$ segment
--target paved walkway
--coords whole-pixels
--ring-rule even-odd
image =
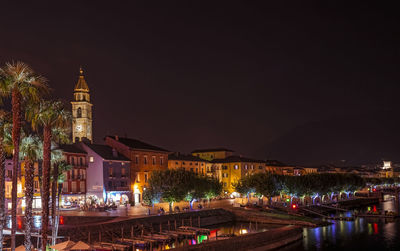
[[[140,217],[148,215],[148,211],[150,208],[150,215],[154,215],[158,214],[159,207],[163,207],[166,213],[168,213],[168,203],[161,203],[153,208],[144,207],[140,205],[128,207],[123,206],[119,207],[115,210],[110,210],[105,212],[91,211],[69,210],[62,210],[60,215],[67,216],[104,216],[127,217]],[[226,199],[224,200],[219,200],[210,202],[210,204],[205,203],[205,208],[209,209],[210,208],[219,208],[232,207],[233,199]],[[187,202],[180,202],[178,203],[174,203],[173,207],[179,206],[180,210],[184,207],[188,207],[189,203]],[[199,210],[197,206],[199,204],[194,203],[193,207],[195,211]]]

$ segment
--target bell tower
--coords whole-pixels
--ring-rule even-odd
[[[72,107],[72,139],[74,143],[83,139],[81,138],[86,138],[92,142],[92,106],[93,106],[90,102],[90,98],[89,89],[84,77],[82,68],[80,68],[80,73],[78,81],[74,89],[74,98],[72,102],[71,101]]]

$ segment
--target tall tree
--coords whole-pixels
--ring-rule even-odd
[[[31,136],[24,137],[21,142],[21,148],[20,150],[22,159],[24,163],[25,179],[25,198],[26,202],[25,217],[25,238],[24,245],[26,250],[30,251],[32,246],[31,238],[31,234],[33,222],[32,213],[32,206],[34,191],[34,165],[38,160],[41,153],[41,144],[40,139],[36,136],[29,135]]]
[[[0,250],[3,250],[3,243],[4,239],[3,232],[3,227],[5,223],[5,217],[6,213],[5,204],[5,163],[6,155],[12,152],[11,129],[10,118],[9,114],[3,110],[0,110]]]
[[[34,74],[33,70],[27,65],[21,62],[11,63],[7,63],[0,71],[0,92],[1,96],[11,97],[12,113],[13,118],[12,137],[13,145],[14,149],[13,160],[12,194],[12,208],[11,217],[12,221],[11,236],[11,249],[15,250],[16,217],[17,211],[17,186],[19,173],[19,150],[21,135],[21,127],[22,119],[21,114],[23,113],[24,107],[27,102],[32,102],[36,103],[39,102],[41,95],[48,90],[44,78],[41,77]]]
[[[62,102],[58,101],[42,101],[40,104],[30,109],[27,115],[28,119],[32,122],[32,127],[36,130],[43,128],[43,152],[42,175],[42,215],[42,250],[45,250],[47,245],[47,235],[49,220],[49,205],[50,181],[52,137],[52,129],[58,127],[62,128],[67,126],[69,122],[69,113],[65,110]]]
[[[60,178],[65,168],[67,168],[63,160],[64,159],[62,151],[58,148],[60,144],[65,144],[70,143],[69,126],[65,127],[56,127],[52,129],[52,136],[56,146],[51,155],[51,160],[53,168],[52,170],[51,199],[51,210],[52,216],[51,214],[52,224],[52,245],[56,245],[56,235],[58,228],[57,203],[58,199],[57,198],[57,194]],[[64,114],[66,120],[70,120],[70,116],[69,112]]]

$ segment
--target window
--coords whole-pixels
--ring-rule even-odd
[[[246,171],[248,169],[248,165],[246,164],[244,168]]]
[[[251,164],[250,169],[252,169],[253,171],[254,167],[253,164],[252,166]]]
[[[81,118],[82,116],[82,111],[80,107],[77,109],[77,118]]]
[[[109,181],[108,184],[109,188],[112,187],[112,181]]]
[[[113,177],[113,168],[111,167],[109,167],[109,176],[112,177]]]
[[[123,168],[121,170],[121,175],[122,177],[126,177],[126,170],[127,169]]]
[[[175,162],[176,165],[178,165],[178,162]]]
[[[163,165],[163,157],[160,157],[160,165]]]
[[[226,166],[222,166],[222,170],[227,170],[229,168]]]
[[[225,188],[226,186],[227,188],[227,183],[226,182],[223,183]]]
[[[140,183],[140,177],[139,172],[136,176],[136,182],[139,183]]]
[[[154,156],[152,156],[152,164],[155,165],[156,165],[156,157]]]
[[[144,179],[146,183],[148,179],[148,175],[146,174],[144,174]]]
[[[85,192],[85,183],[84,182],[80,182],[80,192]]]
[[[75,158],[73,157],[69,158],[71,159],[71,164],[74,165],[75,165]]]
[[[77,192],[77,188],[76,183],[74,180],[72,183],[71,181],[72,192],[74,192],[72,193]]]
[[[92,156],[89,157],[89,162],[93,163],[94,161],[94,157]]]
[[[196,168],[196,173],[198,173],[198,168]]]
[[[259,166],[259,169],[263,169],[262,166]]]
[[[63,185],[63,192],[66,193],[68,192],[68,182],[64,182]]]
[[[198,163],[196,161],[195,165],[198,166]]]
[[[224,173],[223,172],[222,177],[227,178],[228,177],[228,173]]]
[[[139,157],[137,154],[135,157],[135,164],[139,164]]]
[[[144,163],[146,166],[147,162],[147,156],[144,156]]]
[[[190,171],[193,172],[195,170],[192,168],[190,168]]]
[[[185,162],[182,162],[182,165],[185,165]]]
[[[81,165],[85,165],[85,158],[83,157],[81,157]]]
[[[211,158],[213,158],[213,155],[211,155]]]
[[[126,185],[124,181],[121,181],[121,187],[125,187]]]
[[[189,165],[192,165],[192,163],[191,161]]]
[[[237,170],[239,169],[239,167],[236,163],[236,165],[234,165],[234,169]]]
[[[34,183],[34,188],[35,190],[39,189],[39,182],[35,180]]]

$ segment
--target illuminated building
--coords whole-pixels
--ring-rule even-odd
[[[142,194],[148,183],[152,171],[159,170],[168,170],[168,156],[170,152],[159,147],[134,139],[116,136],[107,136],[105,139],[106,144],[115,149],[121,154],[128,158],[131,162],[130,167],[130,172],[131,188],[134,203],[138,203],[142,201]]]
[[[168,169],[182,169],[184,170],[193,172],[200,175],[206,176],[207,174],[207,167],[208,161],[205,160],[192,155],[185,155],[177,153],[173,153],[175,154],[170,154],[168,157]]]
[[[87,153],[83,150],[76,143],[69,145],[61,145],[60,148],[63,151],[64,159],[68,164],[72,166],[72,169],[64,173],[64,180],[62,188],[62,201],[72,201],[83,202],[85,198],[86,192],[86,170],[88,166],[87,155]]]
[[[129,159],[119,153],[114,149],[107,145],[91,144],[84,141],[79,144],[81,148],[87,152],[88,163],[87,172],[87,178],[86,182],[87,186],[87,197],[92,196],[96,198],[99,202],[114,203],[119,204],[128,203],[131,197],[130,182],[130,163]]]
[[[208,149],[201,149],[195,150],[191,152],[193,156],[199,157],[199,158],[210,161],[216,159],[224,159],[228,157],[233,155],[234,151],[224,148],[212,148]]]
[[[257,173],[265,173],[266,171],[265,166],[265,162],[261,160],[257,160],[243,157],[239,156],[232,155],[228,157],[223,159],[215,159],[211,161],[215,166],[216,176],[223,185],[223,189],[225,193],[232,194],[235,190],[233,186],[237,181],[243,177]]]
[[[92,105],[90,102],[90,98],[89,89],[87,84],[83,75],[83,71],[84,70],[80,69],[80,75],[77,83],[74,89],[74,100],[71,102],[72,106],[72,118],[73,116],[72,125],[72,138],[73,142],[80,141],[84,138],[86,138],[92,142]]]

